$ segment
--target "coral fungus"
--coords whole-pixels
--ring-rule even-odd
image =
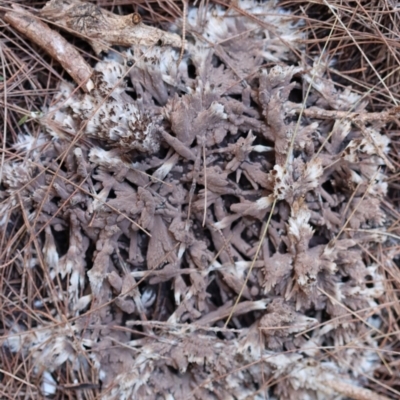
[[[26,327],[21,320],[9,321],[9,338],[2,343],[11,351],[35,360],[35,373],[42,377],[42,392],[55,393],[55,371],[67,364],[75,377],[91,377],[102,383],[102,399],[229,399],[264,398],[265,393],[284,399],[344,399],[352,391],[365,394],[364,384],[379,363],[374,353],[376,328],[370,329],[369,314],[383,290],[380,269],[363,255],[359,245],[368,248],[379,240],[369,229],[384,228],[385,219],[379,205],[386,192],[384,167],[389,140],[380,133],[382,121],[368,120],[364,100],[349,88],[339,89],[327,76],[323,57],[312,65],[297,60],[293,50],[301,50],[301,22],[295,21],[273,1],[238,0],[240,10],[213,5],[188,9],[187,40],[181,61],[179,42],[182,20],[170,26],[171,43],[136,42],[132,48],[109,49],[105,35],[100,47],[83,19],[101,15],[101,10],[79,19],[97,53],[107,50],[93,70],[93,90],[84,93],[71,83],[63,83],[38,120],[43,128],[39,138],[20,133],[13,152],[22,156],[8,160],[3,169],[2,226],[5,231],[24,222],[37,237],[36,257],[26,266],[16,257],[18,268],[41,268],[46,281],[39,286],[55,310],[52,321],[38,315],[35,327]],[[51,12],[51,7],[64,2],[51,0],[45,11],[46,18],[64,18]],[[17,246],[31,246],[28,236]]]

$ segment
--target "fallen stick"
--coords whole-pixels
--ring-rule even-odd
[[[41,16],[56,24],[58,26],[82,38],[90,43],[96,53],[99,54],[103,51],[108,51],[111,46],[116,45],[130,47],[134,45],[155,46],[153,45],[169,46],[178,48],[182,46],[182,40],[179,35],[171,33],[152,27],[148,26],[143,23],[139,14],[132,14],[123,16],[112,13],[99,7],[92,3],[67,0],[49,0],[40,12]]]
[[[393,171],[395,171],[395,167],[379,146],[366,128],[365,124],[374,122],[387,123],[400,117],[400,107],[394,107],[385,111],[377,112],[352,112],[333,110],[326,110],[316,107],[311,107],[307,109],[303,109],[301,105],[297,104],[291,103],[291,111],[297,114],[302,113],[303,117],[326,120],[347,120],[353,122],[361,131],[370,143],[374,146],[377,153],[384,161],[387,167]]]
[[[86,62],[76,49],[70,44],[57,32],[51,29],[37,17],[17,5],[13,5],[14,11],[6,12],[4,20],[14,28],[27,37],[45,51],[53,58],[60,63],[72,78],[85,92],[89,92],[93,89],[94,85],[91,79],[92,69]]]
[[[318,107],[310,107],[303,110],[302,105],[288,102],[290,110],[298,114],[302,112],[303,116],[310,118],[321,119],[326,119],[339,120],[337,119],[349,120],[355,122],[360,122],[364,123],[373,122],[384,122],[384,123],[395,120],[395,119],[400,117],[400,107],[394,107],[388,110],[379,112],[352,112],[333,110],[325,110]]]

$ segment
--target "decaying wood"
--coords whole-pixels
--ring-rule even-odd
[[[76,49],[70,44],[58,33],[50,28],[38,18],[27,11],[16,5],[13,5],[14,11],[6,12],[4,20],[14,28],[26,36],[44,50],[57,61],[58,61],[78,85],[82,87],[86,92],[90,92],[93,87],[93,83],[91,79],[92,69],[86,62]]]
[[[108,50],[110,46],[117,45],[129,47],[133,45],[142,45],[146,46],[163,45],[170,46],[178,48],[182,46],[182,41],[179,35],[166,32],[156,28],[145,25],[138,14],[132,14],[124,16],[114,14],[103,9],[91,3],[71,0],[50,0],[41,11],[40,15],[45,18],[55,23],[59,26],[81,37],[89,42],[97,54]]]
[[[400,107],[394,107],[388,110],[380,112],[353,112],[334,110],[325,110],[321,108],[317,107],[311,107],[303,110],[302,112],[305,117],[319,119],[327,119],[336,120],[340,119],[347,120],[359,123],[363,123],[378,122],[386,123],[400,117]],[[292,103],[289,107],[293,104],[293,108],[291,110],[296,113],[301,113],[302,107],[297,104]]]

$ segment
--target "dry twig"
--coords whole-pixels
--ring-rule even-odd
[[[58,33],[50,28],[38,18],[33,15],[19,6],[13,5],[14,11],[7,12],[3,19],[20,32],[26,36],[62,65],[62,66],[79,86],[81,86],[84,91],[89,92],[93,89],[93,83],[91,79],[92,73],[92,69],[79,53],[74,46],[69,43]]]
[[[106,11],[91,3],[85,2],[65,0],[50,0],[39,14],[61,27],[89,41],[96,53],[99,54],[103,51],[108,51],[110,46],[117,45],[129,47],[134,45],[151,46],[157,45],[164,46],[170,46],[178,48],[182,46],[182,40],[179,35],[174,34],[152,27],[148,26],[143,23],[139,14],[131,14],[126,16],[122,16]]]

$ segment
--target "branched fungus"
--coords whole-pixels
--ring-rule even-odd
[[[23,221],[37,239],[29,243],[29,234],[13,245],[19,251],[35,245],[36,256],[26,265],[16,256],[14,263],[18,268],[43,269],[44,282],[39,286],[54,309],[53,321],[39,315],[34,327],[27,329],[21,320],[9,321],[9,338],[2,345],[35,361],[35,372],[42,380],[42,392],[55,393],[53,371],[67,364],[76,376],[90,377],[102,382],[102,399],[343,399],[372,393],[363,387],[380,362],[375,352],[378,329],[369,320],[384,290],[381,271],[362,251],[384,239],[374,234],[375,228],[384,230],[385,218],[380,205],[387,188],[384,180],[389,139],[379,132],[393,113],[368,113],[361,97],[349,88],[338,88],[326,75],[327,66],[320,60],[314,66],[297,61],[295,50],[301,50],[301,23],[279,8],[276,1],[237,0],[237,8],[216,5],[189,8],[187,21],[187,41],[179,66],[181,22],[178,19],[160,45],[146,38],[133,42],[134,47],[109,50],[109,45],[127,46],[104,30],[111,20],[123,21],[91,4],[91,12],[78,17],[72,12],[72,1],[51,0],[41,13],[90,42],[97,52],[108,51],[93,69],[93,90],[84,92],[65,82],[38,119],[43,128],[38,138],[20,132],[11,157],[3,168],[2,229],[19,229]],[[142,22],[121,27],[133,36],[141,23],[145,35],[160,31],[145,28]]]

